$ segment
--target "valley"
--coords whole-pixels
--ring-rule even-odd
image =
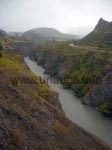
[[[46,149],[50,150],[55,149],[80,149],[84,150],[92,148],[98,150],[106,150],[110,147],[101,140],[95,136],[89,133],[68,119],[66,117],[59,100],[59,95],[46,84],[40,83],[40,77],[33,74],[26,65],[23,59],[19,54],[19,49],[15,51],[16,50],[12,47],[7,44],[8,49],[2,49],[2,54],[0,60],[0,138],[1,138],[0,142],[0,146],[1,150],[20,150],[29,149],[27,150]]]
[[[112,22],[108,22],[100,18],[97,25],[91,33],[81,39],[74,35],[64,34],[52,28],[39,28],[30,30],[23,33],[18,31],[19,35],[15,32],[10,32],[10,35],[0,29],[0,139],[0,146],[1,150],[38,150],[36,149],[60,150],[64,149],[83,150],[92,149],[97,150],[110,149],[112,136],[111,137],[112,117],[112,48],[111,41],[112,37],[111,32],[112,26]],[[41,81],[39,76],[49,78],[48,82],[44,84],[44,79]],[[52,77],[55,82],[49,83],[49,82]]]
[[[112,120],[108,119],[101,115],[101,113],[97,111],[93,108],[89,106],[81,104],[81,100],[75,96],[74,95],[70,90],[66,89],[64,89],[62,85],[55,79],[53,81],[53,77],[51,80],[51,77],[48,75],[44,74],[45,70],[45,69],[38,65],[33,61],[32,61],[27,57],[25,57],[25,61],[27,65],[28,65],[32,72],[39,76],[48,83],[49,86],[59,94],[59,98],[66,116],[71,120],[86,130],[100,138],[111,146],[112,146],[111,140],[112,138],[111,127],[112,129]]]

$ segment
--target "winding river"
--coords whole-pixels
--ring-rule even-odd
[[[76,98],[70,90],[63,89],[62,85],[58,83],[57,84],[53,82],[51,83],[50,79],[48,83],[50,85],[52,89],[59,93],[60,103],[61,101],[62,107],[67,117],[74,122],[86,130],[92,133],[103,140],[104,141],[109,145],[112,147],[112,121],[103,117],[102,115],[93,108],[92,107],[81,104],[81,103],[80,99]],[[45,71],[42,67],[37,65],[34,61],[31,60],[27,57],[24,58],[24,59],[26,63],[29,67],[33,73],[39,76],[43,79],[44,79],[45,77],[46,81],[49,76],[44,74],[44,70]]]

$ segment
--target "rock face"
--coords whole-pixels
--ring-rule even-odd
[[[66,63],[66,59],[67,59],[66,57],[59,54],[60,53],[55,53],[55,51],[45,50],[44,52],[41,48],[40,50],[38,49],[34,51],[33,50],[30,54],[30,57],[31,59],[36,61],[38,65],[40,65],[44,67],[45,68],[45,72],[46,74],[50,74],[51,76],[55,76],[57,79],[58,77],[62,78],[64,77],[66,72],[70,71],[73,68],[70,68],[69,64]]]
[[[23,61],[20,56],[19,56],[14,53],[14,49],[10,50],[7,54],[6,51],[0,61],[0,150],[42,150],[57,150],[62,149],[85,150],[89,149],[100,150],[106,150],[110,148],[100,140],[94,136],[85,131],[75,124],[66,118],[62,109],[58,98],[58,94],[51,89],[48,85],[40,83],[39,78],[30,72],[30,71]],[[21,81],[27,74],[27,80]],[[36,82],[31,82],[32,77]]]
[[[100,21],[99,19],[98,23],[93,31],[82,39],[80,42],[80,44],[87,45],[93,45],[93,46],[97,45],[101,45],[105,47],[112,46],[112,41],[111,43],[112,39],[112,22],[105,21],[104,19],[100,18]]]
[[[12,40],[10,39],[7,41],[6,50],[8,53],[12,53],[19,54],[25,57],[26,56],[30,55],[31,52],[34,51],[40,47],[38,44],[30,42],[31,41],[27,41],[27,42],[23,40],[19,41],[20,40]]]
[[[83,98],[82,101],[83,104],[91,105],[92,106],[97,107],[106,102],[109,102],[109,97],[110,97],[112,96],[111,92],[112,94],[112,73],[110,73],[100,79],[102,80],[100,84],[95,86],[90,92],[90,93]]]

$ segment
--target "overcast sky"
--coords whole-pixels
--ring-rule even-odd
[[[6,31],[24,31],[35,28],[42,27],[53,27],[63,32],[69,32],[73,29],[77,27],[87,26],[89,25],[93,27],[96,25],[100,17],[103,17],[105,20],[112,21],[112,0],[0,0],[0,28]]]

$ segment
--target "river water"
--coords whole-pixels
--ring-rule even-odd
[[[103,140],[104,141],[109,145],[112,147],[112,120],[107,119],[104,117],[98,112],[93,108],[92,107],[81,104],[81,103],[80,99],[76,98],[70,90],[63,89],[62,85],[56,82],[57,83],[52,82],[52,84],[50,79],[48,83],[50,85],[52,89],[53,89],[57,92],[58,92],[61,104],[62,104],[62,107],[67,117],[74,122],[86,130],[92,133]],[[37,65],[34,61],[31,60],[27,57],[24,58],[24,59],[26,63],[29,67],[33,73],[39,76],[43,79],[45,78],[47,82],[47,80],[49,76],[44,74],[44,70],[45,71],[42,67]]]

